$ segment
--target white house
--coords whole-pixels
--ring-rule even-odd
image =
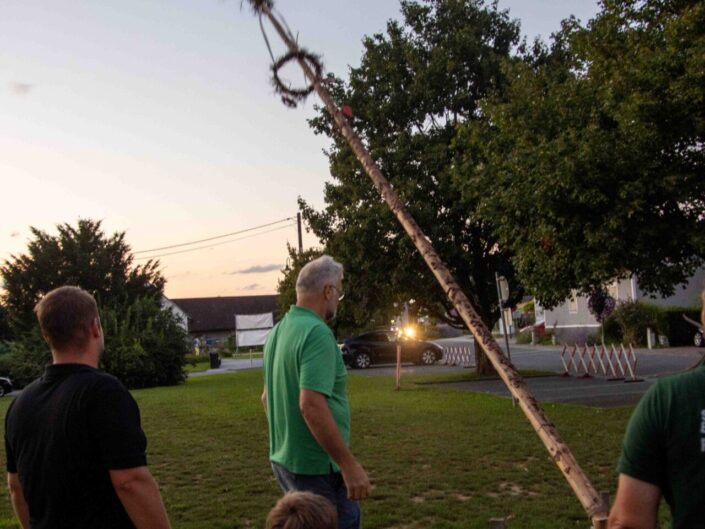
[[[600,326],[588,309],[588,297],[574,295],[572,298],[550,310],[544,310],[536,300],[536,324],[544,322],[546,330],[554,332],[558,343],[578,343],[583,342],[589,337],[599,332]],[[695,307],[699,306],[701,292],[705,286],[705,268],[700,268],[685,285],[677,286],[673,295],[665,298],[646,294],[640,289],[637,277],[616,281],[608,287],[609,294],[617,301],[637,300],[664,307]]]
[[[162,296],[161,302],[161,306],[163,310],[171,310],[176,317],[180,326],[187,332],[189,331],[188,316],[185,311],[176,304],[171,300],[165,296]]]

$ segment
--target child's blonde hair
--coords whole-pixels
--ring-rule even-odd
[[[324,497],[310,492],[297,491],[288,493],[280,499],[267,516],[265,529],[337,529],[337,512],[332,503]]]

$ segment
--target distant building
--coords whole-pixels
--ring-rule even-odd
[[[204,336],[209,339],[221,342],[235,334],[235,315],[244,315],[270,313],[274,313],[274,319],[278,320],[278,310],[277,295],[260,295],[256,296],[240,296],[193,298],[182,298],[169,300],[188,316],[188,325],[187,330],[192,337]]]
[[[589,337],[599,333],[600,325],[591,314],[588,308],[588,297],[574,295],[572,298],[550,310],[544,310],[537,300],[535,305],[536,325],[545,322],[546,331],[554,331],[557,343],[582,343]],[[637,277],[616,281],[608,286],[608,292],[618,302],[623,301],[634,300],[664,307],[695,307],[699,305],[700,295],[705,285],[705,268],[700,268],[685,285],[677,286],[673,295],[665,298],[658,296],[653,297],[640,290]]]
[[[162,309],[167,310],[171,310],[178,320],[179,326],[188,332],[188,316],[184,310],[183,310],[171,300],[165,296],[162,295],[161,304]]]

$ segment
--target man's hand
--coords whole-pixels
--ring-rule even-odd
[[[339,466],[348,492],[348,498],[352,500],[365,499],[369,495],[370,483],[367,474],[346,445],[329,408],[325,395],[312,390],[300,389],[299,405],[301,413],[310,431],[318,443]]]
[[[348,496],[349,500],[360,500],[365,498],[368,496],[370,488],[370,484],[368,476],[363,467],[354,459],[352,464],[345,468],[341,467],[341,472],[347,488]]]
[[[619,477],[618,488],[614,504],[610,512],[608,524],[608,529],[655,529],[657,525],[657,517],[658,507],[661,495],[660,489],[654,485],[631,477],[621,473]]]
[[[17,473],[7,473],[7,484],[13,509],[23,529],[30,529],[29,512],[28,506],[24,497],[22,488]]]

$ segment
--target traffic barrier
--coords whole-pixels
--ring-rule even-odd
[[[467,368],[475,367],[475,362],[474,353],[471,347],[467,346],[451,346],[443,348],[443,356],[440,363],[444,365],[457,366]]]
[[[624,350],[624,346],[620,345],[623,353],[627,359],[626,365],[629,371],[630,377],[624,381],[629,382],[634,382],[643,381],[643,379],[636,376],[637,366],[637,358],[632,346],[630,344],[628,352]]]
[[[637,357],[631,344],[626,349],[623,344],[616,348],[612,345],[607,349],[603,346],[598,347],[594,345],[590,347],[586,345],[580,347],[576,344],[571,347],[566,345],[561,351],[560,355],[564,370],[562,376],[571,376],[585,378],[596,376],[604,376],[608,381],[622,380],[626,382],[635,382],[644,380],[637,376]]]

